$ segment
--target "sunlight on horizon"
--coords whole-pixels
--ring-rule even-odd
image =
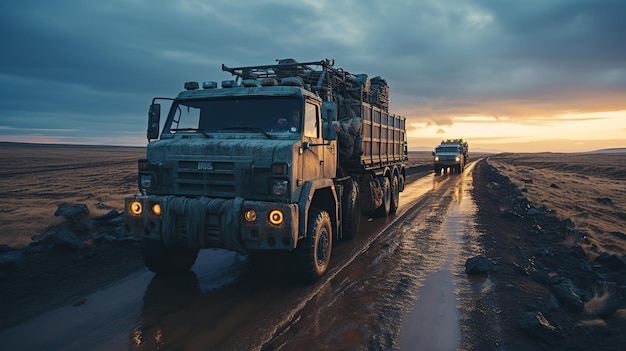
[[[453,126],[437,126],[424,123],[408,123],[413,129],[408,132],[409,148],[427,146],[419,141],[436,140],[452,138],[462,138],[483,149],[511,152],[524,152],[549,151],[558,146],[557,152],[567,152],[590,151],[597,149],[620,147],[626,147],[626,111],[615,111],[578,114],[566,114],[548,118],[502,118],[475,116],[456,117]],[[555,141],[570,141],[567,143],[559,143]]]
[[[621,111],[589,113],[579,114],[565,114],[552,117],[516,118],[477,116],[455,117],[454,122],[451,126],[439,126],[424,122],[412,123],[410,117],[407,121],[408,150],[432,150],[443,139],[463,138],[470,143],[470,149],[475,150],[493,152],[584,152],[612,148],[626,148],[626,110]],[[142,130],[124,132],[117,135],[106,136],[64,135],[56,135],[55,130],[51,130],[47,133],[39,128],[33,133],[0,135],[0,142],[18,142],[48,144],[106,145],[115,146],[146,146],[147,142]]]

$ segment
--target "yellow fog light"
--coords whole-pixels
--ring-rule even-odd
[[[131,202],[130,203],[128,209],[131,214],[136,215],[141,215],[143,210],[141,202],[137,201],[133,201]]]
[[[284,219],[283,214],[280,210],[274,209],[276,210],[272,210],[269,215],[269,220],[271,224],[278,225],[282,224]]]
[[[257,217],[256,212],[252,209],[248,210],[244,213],[244,219],[249,222],[253,222],[255,221]]]
[[[162,212],[162,210],[160,204],[156,203],[152,205],[152,213],[157,216],[160,216]]]

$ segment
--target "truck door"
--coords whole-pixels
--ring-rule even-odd
[[[313,179],[318,179],[326,176],[325,173],[324,154],[325,147],[321,146],[313,146],[303,151],[302,161],[303,179],[305,181]],[[305,109],[303,135],[303,141],[312,144],[322,144],[323,142],[321,135],[321,119],[319,106],[311,102],[307,101],[305,105]]]

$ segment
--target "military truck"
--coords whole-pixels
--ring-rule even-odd
[[[448,171],[455,171],[459,173],[463,170],[466,164],[468,156],[468,143],[462,139],[448,139],[443,141],[435,149],[432,153],[434,161],[434,170],[436,174],[440,174],[443,170],[444,173]]]
[[[296,276],[308,281],[318,280],[328,269],[334,241],[357,236],[362,213],[383,217],[395,213],[405,181],[407,153],[405,118],[388,112],[389,87],[382,77],[369,78],[366,74],[355,75],[334,66],[334,59],[300,63],[292,59],[283,59],[274,64],[232,68],[222,65],[222,70],[231,74],[233,79],[222,81],[219,89],[217,82],[187,82],[176,98],[154,98],[149,108],[147,156],[138,161],[138,194],[125,198],[125,231],[141,238],[143,257],[148,268],[155,273],[168,274],[191,269],[200,248],[223,248],[256,257],[282,252]],[[171,105],[161,129],[161,103],[166,99]]]

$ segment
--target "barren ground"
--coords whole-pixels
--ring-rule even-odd
[[[626,253],[626,154],[547,154],[499,154],[490,156],[476,166],[474,178],[474,196],[479,208],[478,221],[483,232],[485,255],[497,264],[491,274],[499,301],[503,340],[492,349],[520,350],[543,349],[623,350],[626,343],[626,269],[619,264]],[[64,219],[53,215],[60,203],[86,204],[90,211],[89,220],[113,210],[122,211],[123,197],[136,192],[136,160],[144,155],[144,148],[87,147],[83,146],[48,146],[0,143],[0,297],[0,331],[56,307],[80,302],[86,295],[143,266],[137,244],[127,240],[113,241],[101,239],[105,236],[122,237],[119,221],[91,222],[91,231],[82,237],[86,244],[83,250],[62,250],[45,240],[32,242],[34,234],[43,239],[64,224]],[[555,298],[555,283],[570,279],[579,290],[585,305],[582,311],[569,307]],[[522,331],[518,323],[523,312],[541,312],[555,332],[548,335]],[[410,163],[417,175],[429,170],[430,152],[410,153]],[[615,265],[597,259],[613,253],[617,258]]]

